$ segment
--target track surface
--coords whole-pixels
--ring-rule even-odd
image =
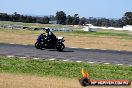
[[[86,61],[91,62],[106,63],[119,64],[123,64],[132,65],[132,52],[122,51],[103,50],[91,49],[87,49],[71,48],[65,48],[63,52],[59,52],[55,50],[40,50],[36,49],[33,45],[25,45],[9,44],[0,44],[0,55],[13,55],[23,57],[28,57],[45,58],[55,58],[59,60],[65,60],[69,59],[67,60],[78,61]]]

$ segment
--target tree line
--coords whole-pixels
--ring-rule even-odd
[[[132,25],[132,12],[126,12],[123,16],[123,17],[119,19],[115,19],[99,18],[92,17],[86,18],[84,17],[80,18],[78,14],[74,14],[73,16],[69,15],[66,15],[66,13],[62,11],[57,11],[55,16],[53,15],[41,17],[29,16],[22,15],[15,12],[14,14],[10,15],[6,13],[0,13],[0,21],[10,21],[19,22],[32,23],[36,23],[49,24],[49,21],[57,21],[57,24],[70,25],[79,25],[88,24],[92,24],[96,26],[115,27],[123,27],[125,25]]]
[[[27,16],[19,14],[16,12],[14,14],[10,15],[6,13],[0,13],[0,21],[8,21],[19,22],[32,23],[37,23],[48,24],[49,22],[49,17],[48,16],[40,17]]]

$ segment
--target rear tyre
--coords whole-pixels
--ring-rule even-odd
[[[63,50],[65,47],[66,46],[62,43],[57,43],[56,48],[57,50],[61,52],[62,50],[63,52]]]

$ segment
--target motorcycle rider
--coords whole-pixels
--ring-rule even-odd
[[[39,37],[42,39],[46,38],[45,37],[45,33],[42,33],[42,35],[41,33]]]
[[[44,29],[47,34],[45,40],[45,42],[50,45],[51,45],[55,44],[56,40],[56,36],[51,32],[49,28],[46,28]]]

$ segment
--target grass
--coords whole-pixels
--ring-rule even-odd
[[[22,75],[18,74],[20,75],[12,74],[4,73],[0,73],[0,87],[3,88],[82,88],[77,79],[69,79],[65,78],[53,77],[41,77],[30,75]]]
[[[132,39],[132,35],[127,33],[120,33],[116,32],[118,33],[109,31],[105,32],[107,31],[99,31],[95,32],[97,31],[93,32],[88,32],[77,30],[79,31],[67,32],[68,35],[70,33],[74,35],[80,35],[87,36],[91,35],[96,36],[113,36],[126,37],[131,37]]]
[[[82,67],[84,67],[89,73],[89,77],[92,79],[127,79],[132,80],[132,67],[128,66],[121,66],[113,65],[95,64],[82,63],[72,62],[68,62],[56,61],[38,60],[27,59],[9,58],[1,56],[0,56],[0,72],[5,73],[11,73],[24,74],[28,74],[40,76],[47,76],[56,77],[73,78],[78,78],[82,77],[80,72]]]

